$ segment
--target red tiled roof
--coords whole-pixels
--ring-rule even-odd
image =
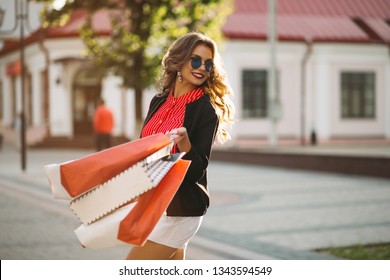
[[[390,0],[277,0],[277,12],[281,15],[285,14],[300,15],[314,15],[337,16],[344,16],[353,17],[357,16],[366,17],[377,17],[385,19],[390,17]],[[235,13],[261,13],[263,14],[267,12],[268,0],[235,0]]]
[[[390,40],[390,25],[386,21],[390,21],[390,0],[277,0],[277,24],[278,36],[280,40],[300,41],[309,38],[316,41],[361,42],[378,42],[377,38],[388,44]],[[268,31],[267,10],[268,0],[235,0],[235,9],[233,14],[229,16],[225,25],[222,29],[223,34],[228,38],[235,39],[255,39],[266,40]],[[40,29],[29,35],[25,41],[26,45],[37,41],[41,38],[78,37],[80,28],[85,21],[87,13],[83,11],[73,12],[71,19],[65,26]],[[92,22],[94,29],[101,35],[107,35],[111,32],[109,14],[106,10],[93,14]],[[6,43],[0,51],[0,56],[19,49],[19,42],[14,41]],[[354,22],[353,18],[358,18],[377,35],[373,38]]]
[[[329,18],[310,16],[284,16],[278,17],[277,22],[278,36],[280,40],[302,40],[309,39],[319,41],[337,41],[360,42],[370,42],[370,37],[354,24],[353,21],[340,17],[335,17]],[[252,14],[248,15],[240,14],[235,14],[230,17],[223,29],[224,35],[232,39],[266,39],[268,31],[268,25],[267,16],[262,14]]]
[[[64,26],[60,27],[51,27],[47,29],[46,37],[49,38],[58,37],[75,36],[79,36],[79,31],[82,26],[86,21],[87,15],[87,11],[77,11],[72,14],[71,20],[70,18],[69,22]],[[102,35],[105,34],[109,34],[111,31],[110,26],[110,22],[109,13],[104,10],[95,13],[92,18],[92,25],[95,31]]]
[[[390,0],[344,0],[277,0],[277,28],[279,40],[303,40],[307,38],[318,41],[364,42],[378,41],[378,36],[382,41],[390,43],[390,26],[384,21],[390,19]],[[225,36],[232,39],[266,39],[268,31],[267,10],[268,4],[268,0],[235,0],[235,11],[228,19],[222,30]],[[354,22],[355,17],[359,19],[377,35],[373,38]]]
[[[386,23],[384,20],[380,19],[368,18],[370,19],[365,19],[365,21],[369,27],[373,29],[377,34],[387,42],[389,43],[390,41],[390,24]],[[389,17],[390,19],[390,14]]]
[[[25,38],[25,45],[27,45],[38,41],[42,38],[51,38],[74,37],[79,37],[80,33],[79,31],[81,27],[85,22],[87,17],[87,11],[75,11],[72,15],[68,23],[63,26],[57,27],[50,27],[45,29],[41,28],[35,31]],[[109,13],[106,11],[99,11],[93,15],[92,20],[92,25],[94,29],[98,34],[103,35],[107,35],[111,32],[110,25]],[[19,49],[20,45],[18,40],[5,40],[5,44],[1,50],[0,48],[0,56],[14,51]]]

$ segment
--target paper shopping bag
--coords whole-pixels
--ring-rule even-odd
[[[74,199],[70,203],[70,207],[83,224],[90,224],[110,213],[116,209],[132,201],[144,193],[157,186],[170,170],[185,153],[178,153],[176,154],[168,155],[162,158],[148,162],[147,160],[142,160],[123,172],[106,182],[94,188],[90,191]]]
[[[184,178],[190,164],[190,161],[186,160],[179,160],[172,168],[159,184],[154,188],[141,196],[138,200],[136,204],[125,218],[120,223],[118,234],[118,239],[124,242],[136,245],[143,245],[159,220],[168,207],[171,201],[176,193]]]
[[[120,223],[128,214],[136,204],[136,201],[124,206],[105,216],[101,219],[93,223],[86,225],[82,224],[74,231],[80,243],[84,248],[95,249],[100,249],[113,247],[128,246],[132,245],[122,241],[117,238]]]
[[[145,243],[149,235],[169,205],[184,178],[190,162],[186,160],[179,160],[156,187],[141,195],[137,200],[133,201],[129,204],[123,206],[113,212],[94,222],[88,225],[82,224],[75,231],[76,235],[83,247],[87,248],[98,249],[112,247],[134,245],[141,245]]]
[[[165,147],[169,147],[170,142],[168,136],[161,133],[136,140],[104,150],[100,152],[89,155],[80,159],[60,164],[54,164],[45,166],[45,170],[50,182],[54,196],[58,194],[58,198],[70,199],[78,196],[105,182],[132,166],[136,163],[161,150]]]

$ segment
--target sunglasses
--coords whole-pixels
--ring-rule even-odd
[[[203,65],[202,61],[200,57],[195,56],[190,58],[191,62],[191,66],[193,69],[197,69],[201,67]],[[212,72],[213,70],[213,62],[210,60],[208,60],[204,62],[206,72]]]

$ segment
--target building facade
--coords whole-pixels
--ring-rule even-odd
[[[278,43],[276,47],[277,89],[280,100],[280,119],[277,124],[277,138],[295,142],[308,143],[315,137],[320,144],[341,139],[390,139],[390,2],[385,0],[359,1],[340,0],[336,1],[302,0],[297,1],[279,0],[277,14]],[[26,114],[29,131],[36,131],[29,137],[29,143],[38,142],[45,137],[67,137],[71,139],[78,135],[92,133],[92,116],[98,97],[103,97],[115,116],[114,134],[134,138],[138,138],[139,132],[135,131],[134,98],[132,90],[122,89],[120,79],[114,76],[102,77],[85,57],[83,44],[77,33],[84,19],[81,12],[75,15],[67,26],[32,33],[26,38],[25,59],[27,74],[25,79],[26,101]],[[268,139],[271,123],[268,117],[270,110],[268,91],[269,47],[267,40],[267,0],[243,0],[237,1],[234,12],[228,19],[222,31],[226,39],[220,46],[225,68],[235,94],[234,99],[238,120],[233,130],[233,138]],[[20,54],[17,41],[7,40],[0,51],[0,115],[3,127],[12,127],[21,108]],[[144,113],[156,89],[145,90],[143,109]],[[95,20],[103,23],[109,19],[103,13],[97,13]],[[101,23],[101,34],[109,32]]]

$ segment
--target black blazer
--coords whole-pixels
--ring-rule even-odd
[[[212,145],[214,142],[219,122],[214,108],[211,103],[208,95],[204,95],[197,100],[186,105],[184,121],[183,125],[187,130],[192,147],[190,151],[182,158],[191,160],[190,166],[182,183],[167,210],[167,216],[203,216],[206,212],[209,206],[209,196],[207,188],[207,169],[211,152]],[[145,120],[144,125],[148,122],[153,115],[165,101],[168,96],[163,96],[155,95],[151,101],[149,109]]]

